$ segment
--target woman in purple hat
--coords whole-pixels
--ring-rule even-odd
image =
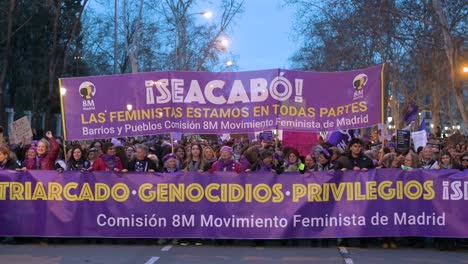
[[[36,161],[37,151],[36,153],[37,148],[32,146],[26,151],[26,152],[24,161],[23,161],[21,166],[22,170],[35,170],[36,168]]]
[[[174,173],[180,171],[180,165],[178,157],[174,154],[170,153],[163,157],[163,172],[168,173]]]
[[[220,159],[214,163],[211,169],[210,168],[210,172],[219,171],[230,171],[238,173],[242,172],[241,171],[241,164],[233,159],[233,157],[234,153],[232,148],[228,146],[223,146],[220,150]]]

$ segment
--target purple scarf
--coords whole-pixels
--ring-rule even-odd
[[[106,165],[107,168],[112,171],[115,168],[116,164],[116,156],[112,155],[103,154],[102,156],[103,160]]]
[[[36,162],[35,166],[37,170],[41,170],[41,163],[44,156],[45,155],[39,156],[41,155],[37,155],[36,158]]]
[[[222,160],[224,159],[219,159],[218,162],[218,166],[220,170],[218,171],[234,171],[235,169],[235,161],[231,159],[226,161]]]

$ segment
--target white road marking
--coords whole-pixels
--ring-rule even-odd
[[[160,257],[156,256],[154,256],[150,258],[145,264],[153,264],[157,261],[158,261]]]
[[[344,247],[339,247],[339,250],[341,254],[348,254],[348,252],[346,248]]]
[[[166,245],[168,246],[164,246],[161,250],[162,251],[168,251],[174,246],[170,245]]]

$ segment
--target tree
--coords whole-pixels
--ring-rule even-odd
[[[448,57],[455,58],[453,45],[446,41],[455,35],[466,36],[466,4],[462,1],[412,1],[408,0],[400,1],[377,0],[361,1],[350,0],[344,1],[331,0],[327,1],[308,1],[292,0],[287,3],[297,6],[296,34],[304,37],[302,47],[291,57],[295,68],[334,71],[366,67],[373,64],[388,63],[390,80],[388,84],[389,105],[397,128],[403,125],[400,119],[410,101],[416,102],[423,109],[430,109],[433,114],[434,128],[438,125],[439,114],[443,106],[450,107],[451,93],[447,93],[445,87],[450,87],[452,76],[449,64],[453,66],[453,61],[446,63]],[[463,109],[463,101],[457,100],[460,115],[466,115]],[[448,119],[452,118],[451,111],[448,110]],[[457,98],[457,91],[460,95],[460,90],[454,89]],[[444,14],[447,21],[444,23]]]
[[[447,17],[444,12],[440,0],[432,0],[433,16],[433,24],[435,28],[437,28],[442,36],[442,45],[445,56],[446,63],[448,75],[448,85],[454,93],[456,100],[456,102],[466,127],[468,127],[468,115],[465,111],[463,101],[461,90],[461,87],[455,85],[455,71],[456,49],[457,47],[454,43],[454,37],[451,31],[451,25],[449,25]],[[464,17],[466,22],[466,12]],[[465,12],[466,10],[466,2],[465,4]]]
[[[88,1],[72,0],[60,0],[37,1],[17,0],[10,2],[15,2],[15,11],[11,30],[2,39],[11,43],[1,48],[5,49],[9,45],[9,51],[5,53],[8,58],[8,63],[2,63],[2,69],[6,74],[1,86],[1,91],[7,91],[6,97],[0,97],[7,99],[5,106],[14,108],[16,112],[22,113],[23,110],[31,110],[33,114],[33,126],[41,122],[37,117],[40,112],[59,113],[58,86],[58,78],[69,74],[69,70],[73,60],[73,54],[82,48],[80,35],[81,29],[81,15]],[[8,23],[3,23],[4,28],[8,29]]]
[[[108,52],[113,49],[110,44],[114,39],[110,38],[107,33],[113,23],[114,16],[107,11],[101,12],[91,10],[87,11],[84,30],[89,33],[85,39],[87,49],[85,57],[93,74],[110,74],[109,69],[110,62],[117,58],[118,73],[124,73],[140,71],[169,70],[213,70],[218,68],[221,56],[224,52],[218,43],[219,37],[226,33],[236,17],[242,10],[242,3],[235,0],[224,0],[220,2],[219,12],[221,12],[220,19],[212,23],[197,23],[195,18],[203,12],[196,10],[197,2],[193,0],[135,1],[121,0],[123,8],[119,14],[118,55],[113,55]],[[111,8],[102,8],[109,11]]]
[[[12,45],[11,46],[13,34],[13,22],[14,24],[13,18],[16,7],[17,4],[15,0],[9,0],[9,6],[7,14],[7,33],[5,41],[6,42],[5,46],[3,50],[2,59],[2,67],[0,75],[0,109],[4,109],[4,101],[3,88],[5,84],[6,80],[6,76],[8,71],[10,62]],[[0,126],[4,123],[3,119],[4,115],[0,113]]]

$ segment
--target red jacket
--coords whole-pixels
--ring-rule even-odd
[[[111,171],[110,168],[108,168],[103,158],[103,155],[100,155],[95,161],[92,166],[92,171]],[[120,172],[123,168],[123,166],[119,157],[115,156],[114,155],[115,161],[115,168],[119,170]]]
[[[51,137],[49,140],[50,145],[50,149],[49,150],[42,158],[40,164],[40,169],[43,170],[55,170],[55,162],[59,154],[59,146],[55,138]]]

